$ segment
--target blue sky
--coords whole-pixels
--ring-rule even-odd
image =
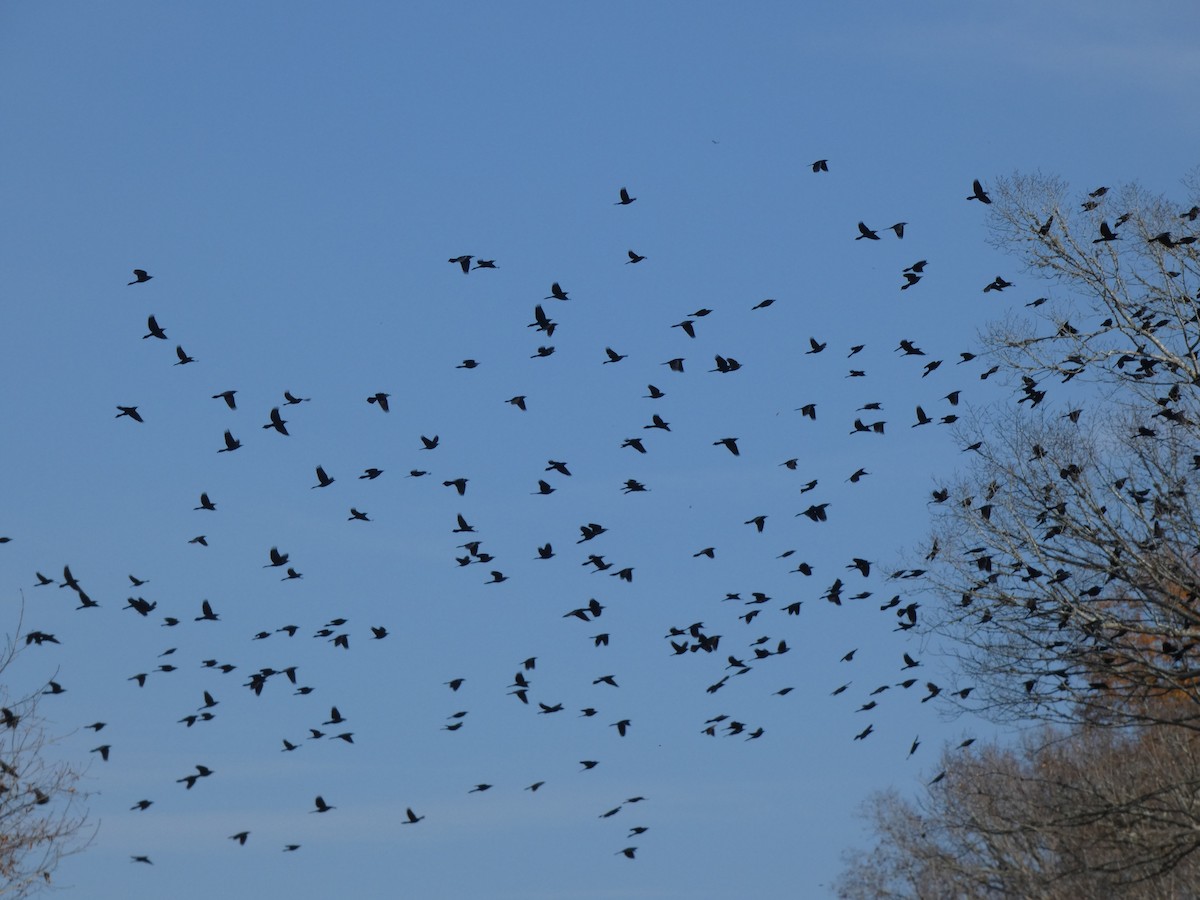
[[[58,635],[7,673],[14,693],[57,679],[68,692],[42,701],[64,757],[86,766],[97,839],[54,876],[80,896],[277,896],[634,898],[823,896],[861,832],[858,804],[876,788],[918,789],[944,743],[992,729],[921,698],[924,680],[955,686],[954,673],[880,605],[911,586],[886,574],[919,561],[929,494],[963,462],[954,426],[912,427],[917,403],[940,418],[951,390],[979,406],[1011,397],[979,364],[953,365],[981,326],[1047,290],[986,241],[985,209],[965,200],[973,181],[1026,170],[1064,175],[1079,191],[1134,180],[1169,194],[1197,162],[1193,4],[900,4],[803,8],[798,4],[161,4],[7,4],[0,14],[0,244],[5,478],[0,491],[0,578],[9,621]],[[701,621],[720,648],[673,657],[667,631]],[[35,571],[60,579],[66,564],[101,608],[78,610],[74,591],[35,586]],[[458,566],[461,513],[494,562]],[[302,695],[277,674],[258,698],[242,684],[260,667],[293,667]],[[759,740],[701,734],[718,714],[764,731]],[[508,693],[521,661],[533,655],[528,707]],[[917,686],[899,689],[904,651],[922,660]],[[301,580],[266,567],[271,546],[289,554]],[[348,651],[310,635],[340,617]],[[888,421],[886,435],[849,434],[855,416]],[[446,260],[463,253],[497,264],[465,275]],[[593,623],[563,616],[594,597],[605,609]],[[529,329],[538,303],[558,325],[552,338]],[[923,280],[902,294],[902,268],[927,258]],[[791,652],[753,661],[752,642],[764,637]],[[200,763],[216,773],[189,791],[176,782]],[[355,743],[328,739],[335,704]],[[145,619],[122,607],[131,594],[159,604]],[[208,690],[214,720],[183,726]],[[261,428],[277,405],[288,423],[288,437]],[[1001,296],[980,290],[999,273],[1016,284]],[[840,608],[821,598],[836,578],[847,585]],[[608,531],[578,546],[579,526],[595,521]],[[882,241],[854,241],[859,220],[881,231]],[[717,354],[742,363],[735,373],[711,373]],[[845,567],[857,556],[876,563],[868,579]],[[137,405],[145,423],[115,417],[117,405]],[[592,551],[615,565],[603,574],[583,564]],[[141,338],[153,313],[169,340]],[[923,347],[924,359],[895,352],[901,338]],[[795,515],[828,502],[827,523]],[[201,667],[204,658],[237,665],[229,675]],[[207,598],[221,621],[193,622]],[[235,388],[238,409],[209,398]],[[227,428],[243,446],[219,455]],[[310,815],[318,793],[337,809]],[[336,481],[314,490],[318,464]],[[571,299],[543,301],[558,281]],[[390,413],[365,401],[388,392]],[[713,442],[736,436],[739,457]],[[282,407],[284,390],[312,401]],[[442,481],[469,478],[464,497]],[[175,367],[177,344],[197,362]],[[154,278],[127,287],[135,267]],[[206,491],[218,510],[194,511]],[[407,806],[427,818],[402,826]],[[87,751],[111,743],[108,763]]]

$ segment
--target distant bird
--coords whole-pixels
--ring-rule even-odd
[[[373,480],[383,473],[383,470],[373,467],[364,469],[364,474],[358,476],[360,480],[366,479]]]
[[[284,397],[287,405],[293,405],[305,402],[309,402],[312,398],[299,398],[294,396],[288,391],[284,391]]]
[[[767,308],[776,302],[775,298],[768,298],[763,300],[751,307],[751,311],[755,310]]]
[[[139,269],[132,270],[135,277],[134,281],[127,283],[130,285],[144,283],[152,279],[154,276],[149,275],[146,270]]]
[[[350,515],[347,521],[358,521],[369,522],[371,521],[366,513],[358,510],[353,507],[350,510]]]
[[[684,372],[684,358],[675,358],[662,363],[662,365],[667,365],[671,371],[680,373]]]
[[[615,855],[623,855],[629,859],[634,859],[637,848],[631,846],[618,851]]]
[[[542,299],[555,299],[565,301],[569,299],[567,292],[563,291],[563,290],[558,282],[553,282],[551,286],[551,294]]]
[[[856,240],[866,239],[875,240],[880,240],[877,232],[871,229],[863,222],[859,221],[857,226],[860,233],[855,239]]]
[[[635,264],[645,259],[647,257],[637,254],[634,250],[629,250],[628,253],[629,258],[625,264]]]
[[[218,394],[212,395],[212,399],[223,399],[229,408],[230,409],[236,409],[236,403],[234,395],[238,392],[235,390],[228,390]]]
[[[627,354],[619,354],[610,347],[606,347],[605,352],[608,358],[604,360],[604,364],[615,363],[627,358]]]
[[[625,187],[622,187],[619,192],[620,200],[613,205],[627,205],[633,202],[638,198],[634,197],[631,197]]]
[[[314,800],[315,809],[309,812],[324,813],[336,808],[326,803],[322,796],[318,795]]]
[[[200,496],[200,505],[193,510],[199,510],[216,511],[215,503],[214,505],[205,491]]]
[[[1003,291],[1006,287],[1011,287],[1013,283],[1005,280],[1003,277],[998,275],[993,281],[983,288],[984,293],[991,291]]]
[[[459,496],[464,496],[469,479],[461,477],[455,479],[443,481],[443,486],[451,487],[455,488]]]
[[[551,355],[555,352],[555,348],[552,346],[539,346],[536,353],[529,358],[545,358]]]
[[[148,856],[142,855],[131,855],[131,861],[138,863],[143,863],[153,865],[151,860]],[[141,270],[135,270],[135,273],[139,271]]]
[[[109,756],[111,745],[105,744],[92,749],[90,752],[96,753],[96,752],[100,753],[102,760],[106,762],[109,760]]]
[[[991,200],[978,179],[974,179],[972,185],[973,193],[965,199],[972,200],[978,200],[984,204],[991,204]]]
[[[1112,230],[1106,221],[1102,221],[1100,225],[1100,237],[1092,241],[1092,243],[1108,242],[1120,239],[1120,236]]]
[[[484,792],[490,789],[493,785],[485,783],[476,784],[468,793]]]
[[[238,841],[239,845],[244,846],[250,833],[249,831],[243,831],[229,837],[230,840]]]
[[[367,402],[373,404],[377,404],[382,411],[386,413],[389,412],[389,406],[388,402],[389,394],[382,392],[378,392],[367,398]]]
[[[811,169],[813,173],[828,172],[828,161],[825,159],[820,159],[811,163]]]
[[[401,824],[416,824],[425,818],[425,815],[417,816],[411,808],[406,808],[406,813],[407,821],[402,822]]]
[[[270,563],[262,567],[280,567],[285,565],[289,560],[289,554],[280,552],[276,547],[271,547],[269,553]]]
[[[440,437],[436,435],[431,438],[421,435],[420,439],[422,443],[422,449],[429,450],[437,448],[439,444]]]
[[[511,398],[506,402],[516,407],[522,411],[527,411],[526,400],[526,395],[518,395]]]
[[[496,269],[497,267],[494,260],[489,260],[477,259],[474,267],[472,267],[472,271],[483,268],[492,269]]]
[[[190,363],[195,362],[195,359],[187,354],[183,349],[181,345],[177,345],[176,352],[179,361],[174,365],[184,365]]]
[[[225,447],[218,450],[217,452],[232,452],[241,447],[241,442],[232,435],[231,431],[227,430],[224,433],[224,437]]]
[[[328,476],[322,466],[318,465],[315,470],[318,484],[312,486],[313,489],[326,487],[334,482],[334,478]]]
[[[167,336],[162,328],[158,324],[154,315],[148,316],[148,333],[143,335],[143,339],[152,338],[150,337],[166,340]]]
[[[285,436],[290,435],[286,428],[286,420],[283,420],[278,407],[272,408],[269,418],[271,420],[261,428],[265,429],[274,429],[281,434]]]
[[[652,384],[648,385],[649,393],[643,397],[645,398],[650,399],[660,399],[665,396],[665,393]]]
[[[144,419],[140,415],[136,406],[124,406],[118,405],[116,408],[120,411],[114,418],[128,417],[139,423],[144,423]]]
[[[463,369],[473,369],[478,367],[479,363],[473,359],[465,359],[454,368]]]
[[[193,538],[188,541],[189,544],[195,544],[203,546],[208,546],[207,540],[205,535],[200,535]]]
[[[452,264],[459,264],[463,273],[466,274],[470,271],[470,263],[473,258],[473,255],[461,255],[455,258],[451,258],[447,261]]]
[[[723,445],[730,451],[733,456],[740,456],[740,451],[737,445],[737,438],[730,437],[726,437],[712,443],[715,446]]]
[[[903,222],[899,222],[889,227],[891,231],[892,229],[899,239],[903,239],[904,235],[904,228],[909,223]]]
[[[760,533],[764,530],[766,515],[760,515],[746,521],[742,524],[753,524]]]

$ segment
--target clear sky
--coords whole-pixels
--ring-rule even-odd
[[[7,673],[11,692],[60,681],[67,693],[42,700],[64,756],[83,765],[99,830],[91,848],[54,875],[78,897],[359,896],[542,898],[822,897],[862,832],[858,804],[876,788],[919,789],[945,742],[993,732],[940,700],[921,704],[926,682],[966,686],[883,605],[933,602],[888,574],[920,564],[930,491],[952,478],[964,441],[941,417],[1012,396],[978,361],[956,366],[981,325],[1047,290],[986,242],[985,207],[966,200],[973,180],[1032,170],[1064,175],[1080,191],[1136,179],[1168,194],[1197,161],[1195,3],[1135,3],[242,3],[9,3],[0,8],[0,369],[3,373],[0,580],[6,622],[56,634]],[[674,655],[667,633],[694,623],[719,646]],[[79,610],[75,591],[36,584],[35,571],[60,581],[66,565],[98,607]],[[256,670],[293,667],[298,684],[272,674],[258,697],[246,685]],[[448,259],[466,254],[496,264],[464,273]],[[885,435],[852,433],[854,419],[887,422]],[[921,281],[902,293],[903,269],[925,259]],[[177,782],[200,764],[214,771],[189,790]],[[529,656],[527,706],[511,692]],[[210,692],[212,720],[183,724]],[[158,605],[145,617],[123,607],[132,595]],[[267,565],[276,546],[302,578]],[[1015,284],[1002,294],[981,292],[999,273]],[[263,429],[278,406],[289,435]],[[538,303],[557,330],[531,329]],[[826,503],[827,522],[796,515]],[[151,314],[168,338],[144,337]],[[600,618],[570,616],[594,599]],[[207,599],[220,621],[195,621]],[[935,422],[913,429],[919,403]],[[881,238],[855,241],[861,220]],[[577,544],[589,522],[608,530]],[[236,410],[212,395],[236,389]],[[841,579],[841,606],[823,597]],[[715,373],[717,355],[742,367]]]

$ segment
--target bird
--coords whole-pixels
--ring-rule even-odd
[[[567,292],[563,291],[563,290],[558,282],[553,282],[551,286],[551,294],[542,299],[555,299],[565,301],[569,299]]]
[[[231,431],[225,429],[224,438],[225,447],[218,450],[217,452],[232,452],[241,447],[241,442],[232,435]]]
[[[451,258],[447,261],[452,264],[459,264],[463,273],[466,274],[470,271],[470,263],[473,258],[473,255],[461,255],[455,258]]]
[[[322,466],[318,465],[315,470],[318,484],[311,486],[313,489],[326,487],[334,482],[334,478],[328,476]]]
[[[135,269],[131,271],[135,277],[134,281],[127,283],[130,285],[144,283],[152,279],[154,277],[148,274],[146,270],[140,269]]]
[[[829,171],[827,159],[820,159],[811,163],[811,169],[813,173],[827,172]]]
[[[203,599],[202,606],[201,615],[193,620],[197,621],[219,621],[219,615],[215,613],[209,601]]]
[[[187,354],[183,349],[181,345],[177,345],[176,350],[176,354],[179,360],[173,365],[183,365],[195,362],[195,359]]]
[[[324,813],[337,808],[328,804],[321,795],[317,795],[314,800],[315,809],[309,812]]]
[[[235,390],[226,390],[226,391],[213,395],[212,394],[212,399],[223,399],[230,410],[236,409],[236,401],[234,395],[238,392]]]
[[[422,443],[422,449],[431,450],[438,447],[440,438],[437,434],[431,438],[421,435],[420,439]]]
[[[644,260],[646,256],[637,254],[634,250],[629,250],[628,253],[629,258],[625,264],[635,264]]]
[[[406,808],[406,821],[404,821],[400,824],[415,824],[423,820],[425,815],[417,816],[411,808]]]
[[[506,401],[508,403],[516,407],[522,411],[527,411],[526,400],[526,395],[517,395]]]
[[[138,411],[138,407],[134,406],[124,406],[118,405],[116,408],[120,411],[114,418],[128,417],[137,422],[144,423],[144,420]]]
[[[622,187],[619,192],[620,199],[613,205],[628,205],[636,200],[636,197],[631,197],[625,187]]]
[[[483,268],[492,269],[496,269],[497,267],[494,260],[489,260],[477,259],[475,264],[472,268],[472,271]]]
[[[367,398],[367,402],[371,404],[377,404],[382,411],[386,413],[389,412],[389,406],[388,402],[389,394],[382,392],[378,392]]]
[[[463,369],[473,369],[478,367],[479,363],[473,359],[465,359],[454,368]]]
[[[713,446],[718,446],[723,445],[729,450],[732,455],[737,456],[741,455],[737,443],[737,438],[731,437],[726,437],[713,442]]]
[[[152,313],[148,318],[148,333],[142,336],[144,340],[151,337],[159,339],[166,340],[167,336],[165,332],[158,324],[155,316]]]
[[[1101,237],[1093,239],[1092,243],[1108,242],[1120,239],[1120,236],[1112,230],[1106,221],[1102,221],[1099,228]]]
[[[200,496],[200,506],[194,508],[194,510],[199,510],[216,511],[216,506],[212,502],[206,492],[203,492]]]
[[[351,506],[350,515],[347,521],[356,521],[371,522],[367,514]]]
[[[249,831],[242,831],[229,837],[230,840],[238,841],[239,845],[244,846],[250,833]]]
[[[665,396],[665,393],[655,386],[651,384],[647,386],[649,393],[643,397],[649,399],[660,399]]]
[[[90,752],[96,753],[97,751],[101,756],[102,760],[106,762],[109,760],[109,756],[111,745],[105,744],[92,749]]]
[[[857,226],[860,233],[855,239],[856,240],[868,239],[873,240],[880,240],[877,232],[871,229],[863,222],[859,221]]]
[[[277,547],[271,547],[269,553],[270,563],[262,567],[280,567],[286,565],[289,560],[289,554],[280,552]]]
[[[605,352],[608,358],[604,360],[604,364],[615,363],[627,358],[627,354],[619,354],[610,347],[606,347]]]
[[[284,396],[286,405],[295,405],[304,402],[309,402],[312,398],[301,398],[294,396],[288,391],[284,391]]]
[[[629,859],[634,859],[637,847],[630,846],[632,847],[627,847],[619,851],[613,855],[623,855]]]
[[[905,226],[909,223],[905,222],[899,222],[888,227],[896,234],[898,239],[903,239]]]
[[[984,204],[991,204],[991,199],[984,189],[980,181],[976,178],[972,184],[972,194],[965,199],[970,200],[978,200]]]
[[[363,474],[359,476],[359,480],[373,480],[383,474],[384,470],[373,467],[365,468]]]

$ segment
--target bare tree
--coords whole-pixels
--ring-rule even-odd
[[[1200,876],[1200,806],[1195,799],[1200,782],[1200,736],[1184,730],[1149,728],[1125,731],[1082,725],[1069,730],[1042,728],[1011,749],[989,744],[975,753],[952,748],[943,754],[940,773],[917,800],[907,800],[894,791],[874,795],[867,803],[867,815],[874,825],[877,844],[868,851],[845,855],[847,866],[838,883],[838,895],[846,900],[873,898],[1013,898],[1051,900],[1097,897],[1141,899],[1192,897]]]
[[[1015,388],[1014,402],[976,415],[974,461],[959,483],[935,494],[939,514],[928,556],[928,584],[940,600],[924,624],[947,638],[965,677],[973,683],[976,708],[999,719],[1041,718],[1066,722],[1151,723],[1200,729],[1200,522],[1192,503],[1200,482],[1200,303],[1200,260],[1194,235],[1200,209],[1151,197],[1136,187],[1094,190],[1069,203],[1065,186],[1054,178],[1017,176],[992,188],[991,239],[1019,255],[1051,299],[1030,301],[1036,322],[1009,317],[988,330],[984,344]]]
[[[54,759],[51,753],[54,738],[39,713],[40,692],[13,698],[5,686],[12,669],[24,649],[37,640],[38,631],[22,635],[19,626],[15,636],[8,637],[0,654],[0,896],[18,898],[29,896],[50,884],[53,871],[63,858],[80,851],[88,845],[95,833],[88,825],[85,794],[78,787],[81,772],[68,763]]]

